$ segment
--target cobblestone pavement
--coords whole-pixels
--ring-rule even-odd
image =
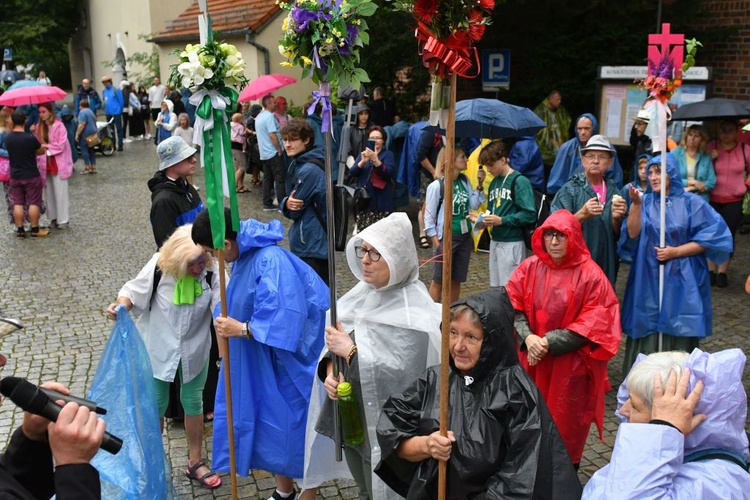
[[[123,283],[134,276],[152,255],[154,244],[148,219],[150,198],[146,183],[157,166],[154,146],[149,140],[125,144],[125,151],[110,158],[97,157],[98,175],[74,175],[69,182],[71,205],[70,227],[67,231],[53,230],[48,238],[20,240],[13,235],[7,222],[0,226],[0,253],[6,261],[0,272],[0,310],[8,316],[20,318],[26,325],[26,329],[3,339],[0,350],[9,360],[1,375],[26,377],[33,382],[57,380],[67,385],[74,394],[84,395],[89,386],[111,327],[103,312]],[[714,336],[702,345],[709,352],[732,347],[747,348],[750,344],[750,316],[743,287],[750,259],[750,236],[738,236],[739,249],[729,275],[729,288],[714,290]],[[187,448],[183,425],[170,423],[164,437],[164,445],[171,458],[174,485],[184,498],[230,498],[229,476],[223,476],[224,484],[213,492],[190,483],[184,475],[187,459]],[[584,481],[609,460],[617,426],[613,416],[615,391],[611,391],[608,397],[603,441],[592,431],[581,466],[580,478]],[[267,498],[273,491],[274,479],[266,472],[254,471],[250,477],[238,479],[239,498]],[[487,255],[480,253],[472,257],[469,279],[461,295],[486,289]],[[21,423],[21,413],[8,401],[0,409],[0,443],[4,449],[12,430]],[[265,220],[278,215],[261,212],[260,189],[252,188],[250,194],[239,194],[241,215]],[[337,481],[320,489],[319,499],[355,498],[358,490],[352,481]],[[341,257],[336,265],[341,295],[354,285],[354,280]],[[614,387],[619,385],[624,342],[619,354],[610,364],[610,377]],[[622,266],[617,288],[618,296],[622,297],[628,266]],[[428,284],[432,271],[431,265],[425,265],[419,275]],[[206,449],[211,450],[211,428],[206,427]],[[429,259],[429,251],[419,249],[420,259]],[[416,208],[413,204],[408,210],[413,220]],[[746,370],[744,379],[746,388],[750,379]],[[203,186],[198,174],[196,184]],[[83,170],[80,160],[76,169]]]

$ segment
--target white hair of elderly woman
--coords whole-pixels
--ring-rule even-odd
[[[668,351],[664,352],[649,354],[646,358],[634,365],[628,375],[626,383],[628,391],[639,396],[648,407],[651,408],[653,399],[654,379],[658,373],[662,383],[662,387],[666,386],[670,372],[674,370],[678,381],[681,374],[681,371],[689,356],[688,353],[680,351]]]

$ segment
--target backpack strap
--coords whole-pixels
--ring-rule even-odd
[[[155,266],[153,278],[153,283],[151,295],[149,302],[149,311],[151,311],[153,302],[155,297],[158,286],[162,277],[162,273],[159,267]]]
[[[747,473],[749,464],[738,454],[729,450],[717,448],[711,448],[694,452],[687,455],[683,458],[683,463],[687,463],[715,459],[720,459],[728,461],[742,467]]]

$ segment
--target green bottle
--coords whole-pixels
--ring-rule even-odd
[[[358,408],[357,403],[352,393],[352,385],[348,382],[342,382],[337,386],[338,399],[338,403],[345,444],[352,446],[360,445],[364,440],[364,434]]]

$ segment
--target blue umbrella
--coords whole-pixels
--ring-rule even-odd
[[[7,90],[13,90],[18,88],[45,85],[44,83],[34,80],[18,80],[10,86]]]
[[[476,98],[457,102],[455,118],[455,134],[459,137],[490,138],[505,138],[525,136],[533,136],[547,125],[534,112],[527,108],[506,103],[496,99]]]
[[[496,99],[476,98],[456,102],[455,125],[455,136],[462,138],[486,138],[491,139],[508,138],[534,135],[547,125],[534,112],[527,108],[512,105]],[[434,128],[438,133],[446,134],[443,129],[428,124],[424,128]]]

